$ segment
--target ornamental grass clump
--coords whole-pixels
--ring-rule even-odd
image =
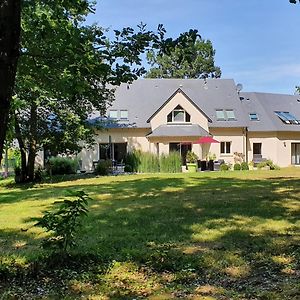
[[[138,168],[138,172],[143,173],[158,173],[159,171],[159,157],[155,154],[148,152],[141,152],[140,157],[140,164]]]
[[[160,172],[165,173],[176,173],[181,172],[181,167],[182,163],[181,161],[181,157],[180,153],[173,151],[167,155],[163,154],[161,155],[159,160],[160,166]]]

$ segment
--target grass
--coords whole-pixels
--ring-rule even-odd
[[[15,186],[7,181],[0,181],[0,295],[0,299],[171,299],[300,299],[300,169],[290,168],[276,171],[242,171],[187,174],[159,174],[122,176],[80,179],[73,177],[68,181],[27,186]],[[78,234],[78,246],[64,263],[55,256],[50,257],[39,247],[45,233],[33,226],[32,218],[42,215],[43,211],[53,208],[53,202],[65,196],[65,189],[82,189],[94,199],[90,203],[90,212]]]

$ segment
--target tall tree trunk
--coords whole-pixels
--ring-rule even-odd
[[[20,181],[23,182],[27,181],[27,165],[26,150],[25,145],[23,140],[21,131],[18,119],[16,115],[15,116],[15,128],[16,138],[17,138],[21,154],[21,176]]]
[[[27,172],[29,181],[33,181],[34,179],[34,169],[35,161],[37,150],[37,106],[35,102],[33,102],[30,109],[30,127],[29,142],[29,146]]]
[[[6,135],[11,98],[13,93],[17,64],[17,62],[19,55],[20,21],[21,17],[21,0],[1,0],[0,3],[0,164],[1,162],[3,153],[4,143]]]

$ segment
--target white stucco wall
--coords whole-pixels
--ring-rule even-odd
[[[151,151],[149,142],[146,136],[150,131],[150,129],[123,128],[121,129],[113,129],[101,131],[97,131],[95,138],[95,144],[90,148],[85,148],[79,153],[78,157],[82,162],[82,169],[88,171],[93,170],[93,161],[99,161],[99,143],[109,143],[109,136],[111,136],[111,143],[127,143],[127,151],[130,152],[134,149],[139,149],[143,151]]]
[[[180,105],[186,112],[190,114],[191,118],[191,122],[190,123],[199,125],[207,131],[208,131],[208,121],[206,116],[199,111],[185,96],[185,95],[179,92],[175,94],[173,98],[152,118],[150,122],[152,130],[153,130],[163,124],[167,124],[167,115],[172,111],[173,111],[176,106]]]

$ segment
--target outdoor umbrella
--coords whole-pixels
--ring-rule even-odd
[[[204,136],[193,142],[193,144],[207,144],[218,143],[220,142],[214,139],[210,136]],[[205,157],[206,157],[208,153],[206,153]]]
[[[218,143],[220,142],[214,139],[210,136],[204,136],[193,142],[193,144],[205,144]]]

